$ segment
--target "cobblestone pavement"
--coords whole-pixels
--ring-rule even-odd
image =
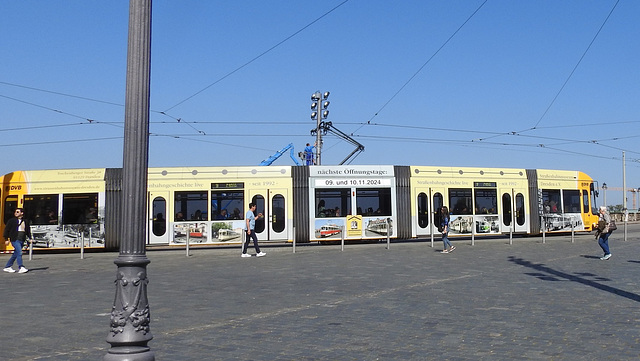
[[[609,238],[613,256],[608,262],[598,259],[603,254],[592,235],[558,236],[521,238],[484,240],[454,240],[456,252],[441,255],[441,242],[419,241],[391,243],[389,250],[384,243],[337,246],[297,246],[262,247],[267,257],[241,258],[239,248],[193,249],[187,258],[184,250],[147,251],[152,332],[155,338],[149,343],[158,360],[581,360],[637,360],[640,356],[640,337],[638,327],[640,316],[640,224],[629,224],[628,241],[624,242],[622,226]],[[26,274],[0,274],[0,299],[3,306],[0,360],[102,360],[108,349],[109,316],[115,293],[115,253],[87,253],[84,260],[77,254],[37,254],[24,264],[32,270]],[[0,255],[1,263],[10,256]]]

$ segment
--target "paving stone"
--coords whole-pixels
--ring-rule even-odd
[[[551,360],[633,360],[640,358],[640,335],[638,331],[640,292],[640,224],[629,224],[627,242],[623,242],[622,226],[610,239],[613,256],[609,261],[600,261],[601,251],[592,235],[561,236],[535,237],[504,239],[453,240],[456,252],[441,255],[441,241],[430,247],[430,240],[392,243],[386,250],[386,242],[340,246],[313,245],[296,247],[295,255],[290,246],[263,246],[268,257],[241,259],[237,248],[192,249],[188,258],[183,250],[148,251],[149,296],[153,339],[149,344],[158,360]],[[18,361],[99,360],[108,352],[109,315],[115,293],[116,253],[69,254],[36,253],[30,262],[25,256],[25,265],[32,270],[26,274],[0,274],[1,301],[5,308],[2,318],[2,359]],[[10,256],[0,256],[3,263]]]

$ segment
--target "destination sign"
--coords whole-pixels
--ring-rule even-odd
[[[244,187],[244,182],[228,182],[224,183],[211,183],[211,189],[243,189]]]
[[[391,179],[387,178],[353,178],[347,179],[335,178],[330,179],[315,179],[315,187],[382,187],[391,187]]]
[[[496,182],[474,182],[474,187],[483,188],[488,188],[493,187],[494,189],[497,185],[497,183]]]

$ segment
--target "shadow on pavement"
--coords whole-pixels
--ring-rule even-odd
[[[640,295],[613,287],[608,286],[600,283],[599,282],[609,281],[609,279],[598,277],[596,275],[589,273],[579,273],[575,275],[570,274],[553,269],[542,264],[536,264],[521,258],[510,256],[509,261],[519,265],[539,271],[535,273],[525,273],[546,281],[553,281],[566,280],[579,283],[588,286],[596,288],[640,303]]]

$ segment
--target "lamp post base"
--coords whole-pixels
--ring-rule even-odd
[[[127,346],[123,347],[116,347],[109,349],[107,355],[104,356],[103,361],[155,361],[155,355],[153,351],[151,351],[149,347],[135,346]]]
[[[146,271],[146,267],[150,262],[145,255],[121,255],[114,261],[118,266],[115,283],[116,287],[116,295],[111,315],[111,331],[106,341],[113,346],[104,358],[105,361],[152,361],[156,359],[147,344],[153,337],[149,329],[150,315],[147,293],[147,287],[148,281]]]

